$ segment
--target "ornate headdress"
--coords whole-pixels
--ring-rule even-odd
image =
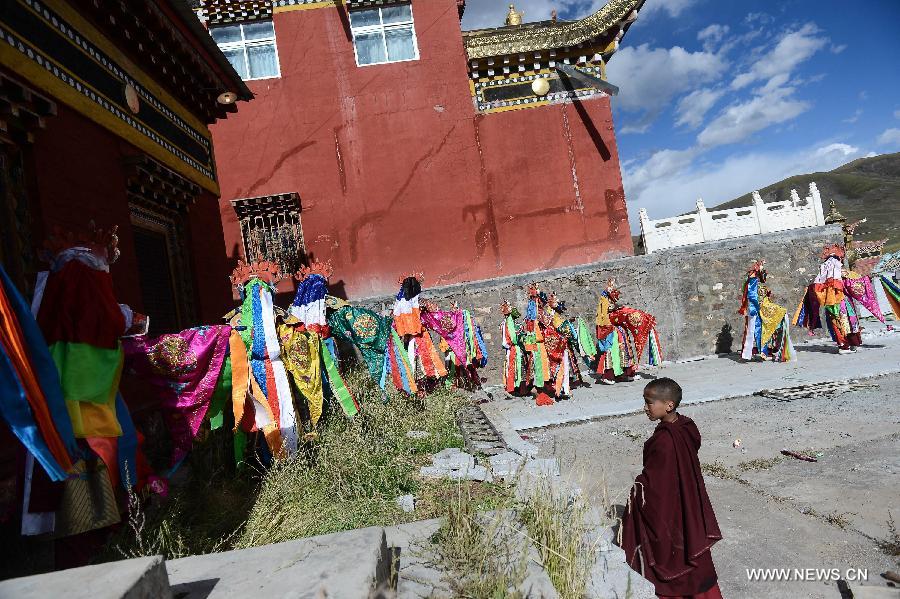
[[[613,303],[617,302],[620,296],[620,292],[617,286],[614,277],[607,280],[606,295]]]
[[[839,244],[829,244],[825,245],[822,251],[821,257],[823,261],[828,259],[829,257],[833,256],[839,259],[839,260],[843,260],[845,255],[845,250],[843,246]]]
[[[398,278],[398,284],[403,285],[404,281],[410,278],[416,279],[420,284],[424,282],[424,275],[422,271],[418,271],[400,275]]]
[[[430,300],[425,300],[421,305],[422,309],[427,312],[436,312],[440,311],[439,306],[434,302]]]
[[[331,262],[332,261],[320,262],[314,260],[308,265],[303,266],[293,275],[297,281],[302,281],[310,275],[317,274],[328,280],[333,273],[333,266]]]
[[[759,260],[753,262],[747,272],[748,276],[754,274],[764,271],[765,259]]]
[[[504,317],[511,316],[515,319],[519,318],[520,314],[517,308],[508,301],[510,300],[504,300],[500,305],[501,312]]]
[[[261,261],[249,263],[239,260],[237,266],[230,276],[230,280],[233,286],[238,287],[242,287],[252,279],[257,278],[270,285],[275,286],[283,277],[277,263],[266,261]]]
[[[103,229],[96,226],[95,222],[91,219],[86,230],[77,231],[64,229],[59,226],[54,227],[50,235],[44,243],[45,257],[48,261],[52,261],[57,256],[66,250],[79,247],[85,248],[99,258],[103,259],[108,264],[112,264],[119,258],[120,254],[118,247],[117,226],[113,226],[109,229]]]
[[[537,298],[540,293],[538,286],[536,282],[531,282],[528,287],[527,290],[529,298]]]

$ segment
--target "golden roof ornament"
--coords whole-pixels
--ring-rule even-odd
[[[509,4],[509,11],[506,17],[505,24],[507,26],[516,26],[522,24],[522,18],[524,14],[524,11],[515,11],[515,4]]]
[[[838,212],[834,199],[833,198],[830,202],[829,210],[824,219],[826,224],[830,224],[841,223],[846,222],[846,218]]]

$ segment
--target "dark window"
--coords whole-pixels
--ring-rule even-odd
[[[233,200],[232,204],[240,221],[244,253],[247,262],[266,260],[277,263],[284,274],[294,274],[305,261],[305,251],[300,216],[299,197],[294,193],[289,193],[263,197]]]
[[[166,234],[137,226],[133,226],[134,247],[138,264],[138,273],[141,287],[144,312],[150,317],[150,331],[154,334],[173,333],[180,330],[168,242]]]

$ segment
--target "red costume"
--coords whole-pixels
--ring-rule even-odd
[[[653,583],[659,596],[672,597],[720,597],[717,586],[717,576],[710,552],[711,545],[722,538],[705,486],[697,454],[701,444],[700,434],[694,422],[680,414],[674,423],[660,422],[651,438],[644,445],[644,469],[635,481],[622,522],[622,544],[628,565]]]

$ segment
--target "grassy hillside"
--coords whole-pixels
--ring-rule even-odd
[[[900,152],[868,158],[861,158],[828,172],[820,172],[793,176],[759,190],[764,201],[769,202],[790,199],[790,189],[796,189],[801,197],[807,196],[809,183],[814,181],[818,186],[823,202],[823,207],[827,215],[830,200],[834,199],[838,209],[850,222],[866,218],[867,222],[856,229],[855,239],[866,240],[889,239],[885,251],[900,251]],[[709,209],[711,210],[751,205],[751,194],[747,194]]]

